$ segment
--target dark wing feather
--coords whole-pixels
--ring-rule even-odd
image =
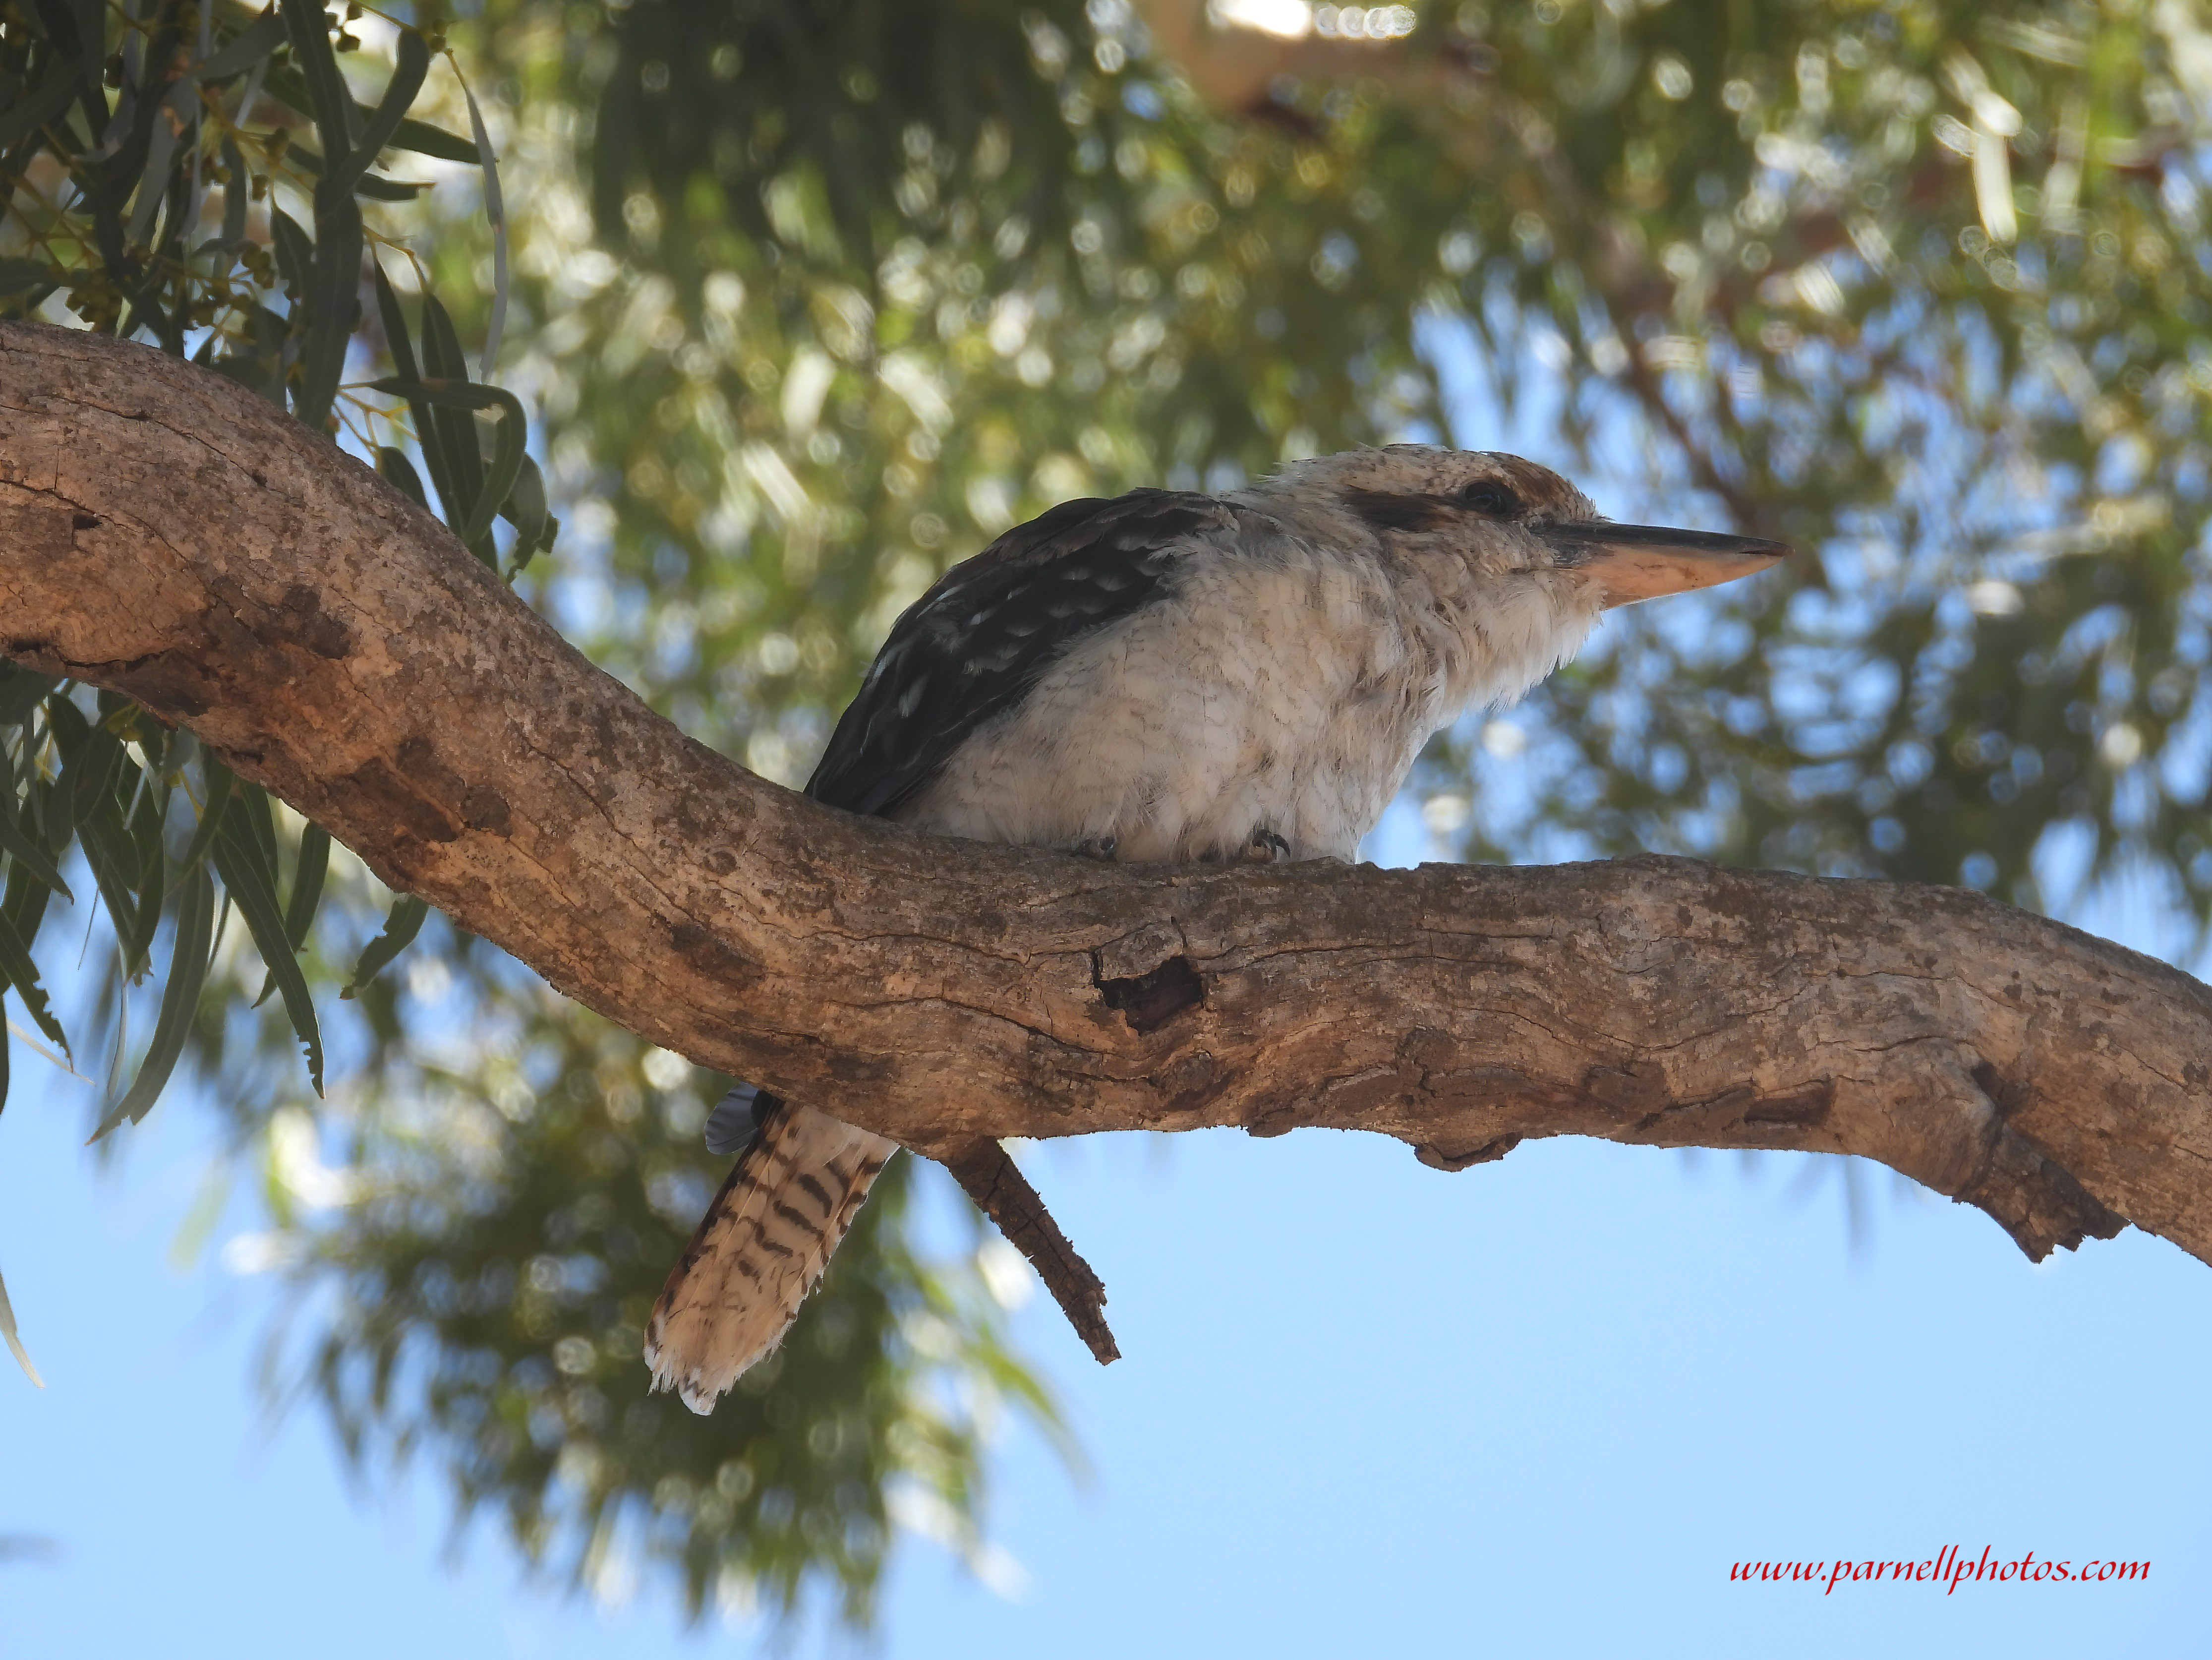
[[[855,698],[844,712],[806,791],[817,800],[857,813],[889,815],[933,777],[969,734],[1018,702],[1060,654],[1079,639],[1129,615],[1152,597],[1195,534],[1231,526],[1231,509],[1206,495],[1141,489],[1115,499],[1088,498],[1066,502],[1002,536],[983,551],[951,569],[896,622]]]

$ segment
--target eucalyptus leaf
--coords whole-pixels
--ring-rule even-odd
[[[88,132],[96,143],[109,125],[109,114],[102,84],[102,70],[105,51],[105,6],[102,0],[52,0],[39,9],[65,61],[73,59],[80,78],[79,90]]]
[[[0,982],[13,986],[34,1023],[67,1056],[71,1055],[63,1028],[52,1011],[27,943],[17,932],[15,923],[4,914],[0,914]]]
[[[364,948],[340,997],[350,1000],[416,939],[429,911],[427,901],[408,894],[397,898],[380,933]]]
[[[287,23],[281,14],[274,6],[204,59],[193,64],[186,73],[200,81],[221,80],[242,72],[265,60],[288,39]]]
[[[299,379],[294,391],[294,413],[310,429],[320,431],[327,425],[356,321],[360,268],[365,235],[361,210],[351,192],[326,179],[316,190],[316,240],[306,303],[306,322]]]
[[[5,853],[16,866],[73,904],[75,897],[59,872],[58,864],[46,849],[23,830],[15,816],[12,798],[0,812],[0,853]]]
[[[125,973],[134,978],[144,970],[157,931],[168,886],[168,870],[163,829],[167,791],[163,787],[154,799],[140,803],[128,821],[136,848],[139,875],[135,900],[136,927],[128,936],[119,938]]]
[[[59,676],[42,674],[9,662],[0,674],[0,726],[20,724],[28,719],[45,698],[62,682]]]
[[[52,800],[47,830],[49,843],[58,853],[70,834],[96,812],[102,798],[112,791],[125,759],[123,744],[104,726],[90,725],[67,699],[53,704],[56,738],[66,758]]]
[[[327,877],[332,842],[331,835],[319,825],[309,820],[303,830],[296,860],[293,885],[286,904],[286,933],[295,952],[303,948],[319,905]]]
[[[479,154],[472,141],[411,117],[399,121],[384,147],[463,163],[477,161]],[[298,75],[284,70],[271,70],[264,84],[271,94],[301,114],[313,117],[314,106],[305,82]],[[356,116],[365,126],[372,112],[356,103]]]
[[[246,238],[251,194],[251,182],[241,154],[234,138],[226,134],[220,150],[227,176],[224,186],[222,244],[236,250]]]
[[[295,296],[305,297],[314,261],[314,246],[306,229],[280,207],[272,209],[270,217],[271,239],[280,277]]]
[[[216,371],[246,386],[282,410],[284,406],[283,386],[286,369],[295,348],[290,321],[264,306],[256,306],[247,313],[246,342],[216,360]],[[276,240],[281,265],[285,241],[280,222]]]
[[[179,891],[170,960],[153,1037],[131,1086],[99,1123],[90,1140],[99,1141],[124,1122],[141,1122],[165,1086],[185,1047],[209,965],[215,908],[214,885],[204,864],[195,867]]]
[[[276,873],[279,856],[279,846],[271,799],[265,789],[258,784],[241,779],[236,787],[232,815],[235,824],[243,825],[252,831],[256,848],[270,874],[271,892],[276,891]]]
[[[73,65],[65,61],[53,68],[38,88],[13,107],[0,111],[0,152],[11,149],[24,137],[62,114],[79,90],[78,79]]]
[[[363,172],[354,174],[348,187],[355,196],[377,201],[411,201],[429,187],[427,182],[390,179],[372,173]],[[325,165],[322,157],[305,146],[295,144],[287,150],[288,158],[310,173],[322,178],[325,173]]]
[[[0,1340],[4,1340],[10,1352],[26,1375],[37,1387],[43,1389],[45,1384],[20,1339],[15,1316],[9,1302],[3,1280],[0,1280]]]
[[[77,842],[95,878],[95,883],[119,943],[136,939],[140,932],[137,894],[142,875],[136,846],[125,823],[121,806],[112,786],[82,806],[76,821]]]
[[[19,867],[10,872],[3,895],[0,895],[0,918],[15,932],[15,937],[27,946],[35,943],[47,908],[53,895],[52,889],[33,879]],[[0,988],[11,982],[9,975],[0,970]]]
[[[503,396],[493,435],[495,448],[474,509],[465,526],[459,533],[464,543],[473,546],[487,538],[494,520],[508,502],[525,460],[526,435],[520,402],[508,394]]]
[[[393,358],[400,379],[410,380],[420,378],[411,338],[404,312],[380,260],[372,260],[374,285],[386,345]]]
[[[174,82],[156,112],[137,189],[136,204],[125,234],[132,245],[144,244],[150,232],[154,217],[173,184],[172,166],[179,143],[199,106],[195,83],[186,77]]]
[[[291,889],[285,904],[285,934],[295,955],[303,948],[319,904],[326,877],[332,840],[327,831],[310,821],[303,830]],[[254,1000],[254,1007],[264,1001],[276,984],[273,972],[264,977],[264,983]]]
[[[483,489],[483,470],[472,412],[483,404],[448,405],[426,396],[422,398],[433,438],[423,442],[427,454],[434,441],[451,494],[441,488],[446,519],[457,531],[471,516]],[[424,295],[422,309],[421,351],[422,383],[460,386],[470,385],[470,368],[448,313],[434,295]]]
[[[308,108],[321,137],[324,155],[334,165],[342,165],[351,153],[361,122],[358,108],[349,97],[331,42],[328,15],[317,0],[277,0],[297,62],[304,76]]]
[[[252,829],[246,801],[237,800],[224,817],[210,854],[234,907],[244,920],[268,970],[275,976],[286,1012],[303,1048],[311,1084],[319,1097],[323,1090],[323,1052],[318,1022],[307,983],[284,931],[284,920],[276,901],[275,873]]]
[[[439,424],[441,418],[428,402],[418,397],[408,398],[409,407],[422,453],[449,526],[466,514],[448,461],[447,447]],[[420,381],[421,374],[404,312],[380,262],[374,262],[374,283],[382,325],[400,380],[411,384]]]
[[[493,235],[493,295],[478,368],[479,377],[488,381],[495,371],[510,290],[506,215],[495,156],[474,91],[464,79],[462,85],[483,181],[484,213]]]
[[[197,829],[179,865],[172,888],[177,887],[199,868],[216,839],[230,806],[237,776],[210,750],[202,748],[201,764],[204,797]]]
[[[483,542],[494,520],[507,503],[526,456],[526,433],[520,399],[502,389],[476,383],[435,379],[409,381],[394,378],[372,382],[374,389],[407,398],[410,405],[425,404],[441,410],[497,412],[498,417],[490,438],[492,453],[487,471],[480,458],[474,497],[463,520],[454,527],[460,539],[489,563],[489,544]]]
[[[419,476],[404,452],[388,447],[380,447],[377,453],[377,469],[380,477],[427,511],[430,504]]]
[[[9,256],[0,258],[0,297],[54,282],[63,274],[44,261]]]
[[[406,398],[447,521],[481,562],[493,566],[497,556],[487,534],[520,469],[526,438],[520,401],[501,389],[472,383],[451,320],[434,296],[424,296],[422,375],[387,377],[373,384],[374,388]],[[503,426],[494,440],[493,476],[487,481],[476,411],[501,410]],[[396,338],[404,339],[404,319],[380,269],[379,301]],[[413,354],[395,350],[404,369]]]
[[[419,90],[428,69],[431,56],[421,33],[412,29],[401,29],[397,39],[395,66],[384,94],[374,112],[364,121],[359,143],[347,165],[331,169],[326,181],[331,187],[351,192],[394,134]]]
[[[558,522],[549,514],[542,473],[534,459],[525,454],[500,512],[517,530],[510,565],[509,580],[539,550],[550,545]]]

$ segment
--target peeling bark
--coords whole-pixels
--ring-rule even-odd
[[[1858,1152],[1990,1213],[2033,1257],[2135,1222],[2212,1261],[2212,991],[2172,967],[1964,891],[1726,871],[1670,858],[1558,867],[1116,866],[1034,849],[955,842],[819,807],[690,741],[574,651],[424,514],[350,459],[231,383],[143,348],[50,328],[0,325],[0,653],[136,696],[333,832],[381,875],[514,953],[566,994],[653,1042],[927,1151],[961,1152],[984,1138],[1239,1124],[1256,1135],[1320,1125],[1394,1135],[1444,1170],[1498,1158],[1524,1137],[1578,1134],[1639,1144]]]

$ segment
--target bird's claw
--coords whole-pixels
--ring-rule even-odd
[[[1267,863],[1287,861],[1291,857],[1291,847],[1285,837],[1264,827],[1255,828],[1244,852],[1244,857],[1249,862]]]
[[[1089,838],[1075,842],[1069,850],[1076,855],[1103,862],[1114,862],[1117,857],[1117,839],[1109,835]]]

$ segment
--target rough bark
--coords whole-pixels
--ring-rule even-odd
[[[1240,1124],[1256,1135],[1317,1125],[1389,1134],[1445,1170],[1499,1157],[1522,1138],[1575,1133],[1641,1144],[1859,1152],[1987,1211],[2033,1256],[2136,1222],[2212,1261],[2212,992],[2167,965],[1962,891],[1727,871],[1661,858],[1553,868],[1140,867],[937,839],[823,809],[690,741],[577,654],[424,515],[355,462],[229,382],[143,349],[46,328],[0,325],[0,653],[136,696],[333,831],[381,875],[514,953],[565,993],[653,1041],[956,1162],[981,1138]]]

